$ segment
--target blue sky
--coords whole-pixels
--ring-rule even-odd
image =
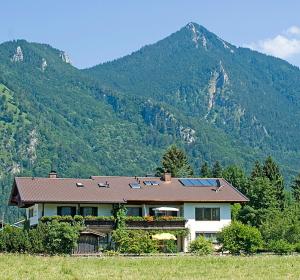
[[[47,43],[59,49],[64,50],[69,54],[75,66],[83,68],[120,57],[138,49],[146,44],[153,43],[176,31],[191,21],[199,23],[225,40],[239,46],[248,46],[263,52],[283,58],[296,65],[300,66],[300,1],[296,0],[275,1],[267,0],[251,0],[246,1],[234,0],[211,1],[201,0],[196,1],[190,0],[151,0],[95,1],[55,0],[47,1],[29,0],[25,1],[17,0],[11,1],[3,0],[1,4],[0,29],[0,42],[16,39]]]

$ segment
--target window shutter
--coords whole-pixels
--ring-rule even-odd
[[[57,207],[57,215],[61,216],[62,212],[62,207]]]
[[[139,208],[139,216],[143,216],[142,213],[142,208]]]

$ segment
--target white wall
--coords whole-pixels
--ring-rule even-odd
[[[188,244],[190,241],[194,240],[196,236],[196,232],[217,232],[221,231],[223,227],[230,224],[231,220],[231,205],[228,203],[184,203],[184,216],[187,220],[186,226],[190,231],[190,235],[185,241],[185,250],[187,250]],[[216,207],[220,208],[220,221],[195,221],[195,208],[199,208],[203,207],[212,208]]]

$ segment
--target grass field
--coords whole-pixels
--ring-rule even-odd
[[[0,255],[0,279],[86,279],[184,279],[287,279],[300,279],[300,256],[265,256],[243,257],[219,257],[215,256],[207,257],[181,256],[171,257],[146,257],[142,258],[116,257],[97,258],[93,257],[88,258],[62,257],[43,257],[23,255]]]

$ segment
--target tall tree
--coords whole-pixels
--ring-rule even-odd
[[[260,177],[264,177],[264,173],[263,168],[258,160],[256,160],[251,173],[251,179],[257,178]]]
[[[282,174],[280,172],[279,167],[270,155],[265,161],[263,166],[263,170],[264,176],[268,178],[275,189],[276,198],[279,203],[280,207],[283,208],[284,206],[285,195],[284,192],[284,182]]]
[[[222,173],[223,178],[225,179],[231,184],[245,194],[247,193],[247,183],[248,181],[246,176],[244,170],[235,165],[231,165],[224,169]]]
[[[269,179],[265,177],[259,177],[254,179],[249,182],[249,188],[247,192],[247,196],[249,199],[249,205],[255,209],[257,210],[262,209],[277,208],[278,206],[278,201],[276,195],[276,191],[273,186]]]
[[[162,158],[162,167],[158,168],[158,172],[162,173],[164,171],[172,172],[171,173],[173,177],[190,177],[194,175],[193,169],[189,163],[188,160],[187,156],[183,150],[179,149],[176,145],[173,145],[169,147],[165,153]]]
[[[201,167],[200,172],[202,177],[211,177],[211,171],[209,166],[207,162],[204,162]]]
[[[222,167],[219,161],[216,161],[213,166],[212,171],[212,175],[215,179],[216,178],[222,177]]]
[[[293,196],[296,202],[300,203],[300,172],[294,179],[292,184],[291,187]]]

